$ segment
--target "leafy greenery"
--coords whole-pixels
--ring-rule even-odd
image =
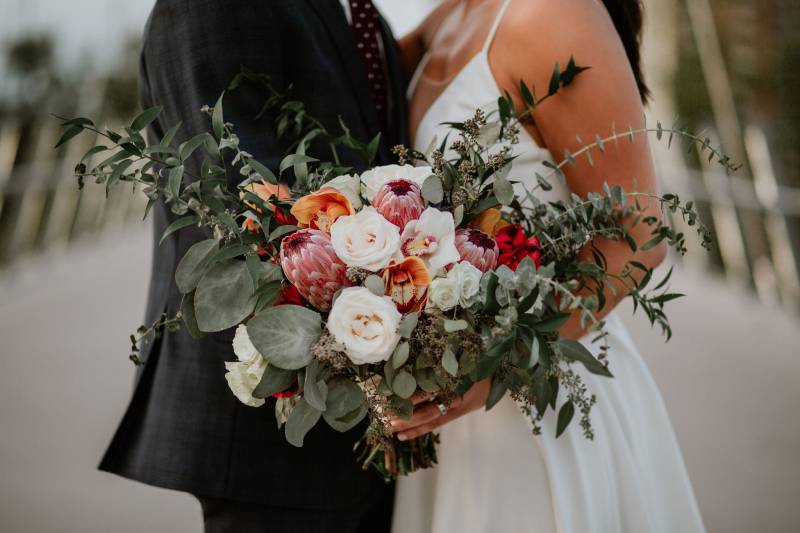
[[[554,179],[564,180],[564,168],[583,158],[590,164],[611,144],[650,134],[671,144],[675,138],[693,145],[730,171],[738,168],[705,138],[660,124],[603,135],[564,155],[560,162],[545,162],[547,172],[530,177],[531,186],[509,180],[519,133],[536,108],[568,86],[586,69],[570,58],[564,69],[556,65],[544,97],[520,81],[523,108],[518,110],[510,93],[501,96],[489,114],[480,110],[463,122],[449,124],[453,134],[427,155],[400,146],[394,149],[401,163],[417,161],[430,165],[434,173],[421,186],[424,199],[453,215],[458,227],[467,227],[490,209],[502,209],[503,217],[537,239],[537,261],[528,255],[512,268],[504,265],[482,275],[478,297],[447,312],[431,308],[404,316],[398,330],[403,339],[385,363],[355,366],[323,329],[323,315],[305,306],[275,305],[288,283],[275,260],[283,238],[299,229],[281,217],[298,197],[317,190],[329,180],[352,171],[341,165],[340,149],[358,152],[369,166],[375,158],[379,136],[365,143],[353,138],[345,124],[333,132],[309,114],[303,104],[275,91],[267,78],[244,70],[231,84],[229,93],[245,82],[262,85],[268,97],[262,112],[276,116],[275,133],[290,145],[289,153],[272,169],[243,149],[233,125],[225,120],[222,95],[213,107],[204,107],[211,129],[176,146],[177,127],[171,128],[163,138],[148,145],[141,133],[160,114],[160,108],[147,109],[120,131],[102,130],[86,117],[63,121],[62,145],[87,131],[99,135],[104,144],[91,148],[75,168],[81,188],[89,178],[106,189],[131,182],[149,198],[146,214],[159,202],[169,208],[173,219],[164,236],[195,226],[208,235],[189,249],[176,270],[176,284],[185,297],[177,317],[165,317],[131,338],[134,356],[149,337],[185,324],[193,336],[246,324],[252,343],[268,364],[253,396],[261,399],[294,386],[303,394],[278,400],[275,412],[289,442],[300,447],[309,431],[321,418],[338,431],[350,430],[367,417],[370,423],[360,448],[362,462],[388,478],[436,463],[436,436],[427,436],[413,444],[396,441],[389,428],[389,416],[411,417],[415,392],[431,395],[446,405],[481,379],[493,378],[487,410],[509,393],[537,423],[550,409],[558,413],[557,434],[561,434],[576,415],[586,438],[594,437],[589,413],[596,400],[572,365],[578,363],[591,373],[610,378],[608,334],[599,313],[606,305],[606,290],[620,285],[654,325],[659,325],[668,339],[671,333],[664,305],[681,295],[668,291],[669,275],[654,283],[652,267],[631,259],[620,274],[609,272],[606,259],[593,242],[598,239],[618,240],[637,252],[665,243],[685,254],[685,237],[658,217],[646,214],[641,202],[657,202],[664,212],[679,216],[696,229],[706,247],[711,242],[692,205],[671,194],[657,195],[605,185],[601,191],[545,204],[536,193],[549,190]],[[593,350],[558,333],[574,314],[592,335]],[[289,199],[254,194],[253,186],[292,182]],[[359,283],[377,294],[385,294],[383,278],[366,274]],[[638,244],[630,231],[641,224],[649,227],[650,239]],[[309,155],[313,142],[316,156],[329,152],[329,161]],[[232,175],[242,180],[232,188]]]

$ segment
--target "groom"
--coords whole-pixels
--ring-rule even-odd
[[[234,359],[231,346],[232,330],[196,340],[183,330],[166,334],[145,348],[132,400],[99,468],[155,486],[189,492],[202,502],[206,532],[326,533],[389,532],[393,492],[377,475],[359,469],[352,447],[364,431],[362,426],[342,435],[321,423],[306,437],[303,449],[290,446],[276,424],[272,402],[261,408],[247,407],[237,401],[226,385],[223,362]],[[214,103],[243,65],[253,72],[269,75],[278,90],[293,85],[292,96],[306,103],[308,112],[335,130],[339,115],[357,138],[367,140],[384,131],[377,163],[390,163],[390,146],[405,141],[406,113],[401,69],[395,40],[369,0],[157,0],[145,31],[140,71],[142,107],[161,105],[165,109],[150,131],[153,140],[160,138],[168,127],[183,121],[179,142],[209,129],[210,124],[200,107]],[[234,124],[244,149],[275,170],[287,147],[275,138],[272,117],[256,118],[266,96],[258,87],[242,86],[225,99],[225,119]],[[173,279],[177,263],[191,245],[206,238],[201,229],[191,227],[179,231],[155,246],[146,322],[154,322],[164,313],[175,315],[182,299]],[[162,205],[154,209],[156,240],[176,217]],[[343,164],[359,167],[359,160],[345,153]],[[194,158],[186,170],[199,173],[200,158]],[[232,171],[228,183],[234,188],[241,178]]]

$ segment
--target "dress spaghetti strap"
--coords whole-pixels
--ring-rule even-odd
[[[504,15],[507,9],[511,2],[511,0],[504,0],[503,4],[500,9],[495,19],[485,42],[482,48],[482,53],[487,54],[491,45],[497,32]]]

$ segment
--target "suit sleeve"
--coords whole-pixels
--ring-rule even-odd
[[[255,72],[269,75],[277,88],[285,85],[280,13],[271,1],[225,0],[158,0],[146,28],[143,46],[141,72],[141,95],[143,106],[160,105],[165,108],[161,116],[153,125],[152,134],[159,135],[179,121],[183,123],[176,140],[181,141],[211,129],[210,118],[199,110],[205,105],[213,106],[217,100],[243,66]],[[223,105],[225,120],[234,124],[234,128],[241,141],[241,147],[267,166],[275,170],[286,148],[275,138],[273,117],[265,116],[255,119],[267,97],[263,89],[253,83],[245,83],[226,97]],[[198,174],[203,157],[198,151],[186,170]],[[242,177],[232,170],[227,179],[232,186],[240,182]]]

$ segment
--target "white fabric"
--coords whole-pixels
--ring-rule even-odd
[[[592,375],[576,364],[575,368],[598,399],[591,416],[596,438],[586,440],[576,418],[561,437],[554,439],[556,416],[551,412],[544,419],[542,436],[532,436],[530,421],[508,396],[489,412],[481,410],[450,423],[441,430],[440,463],[435,469],[422,471],[398,481],[393,532],[397,533],[703,533],[704,529],[679,448],[657,387],[619,318],[612,312],[607,319],[612,379]],[[442,139],[447,130],[440,123],[465,120],[479,107],[492,110],[500,93],[488,63],[488,48],[495,30],[491,31],[486,47],[459,72],[425,114],[416,131],[414,148],[425,151],[435,138]],[[541,161],[551,158],[548,151],[538,146],[530,135],[523,132],[515,149],[518,155],[511,174],[534,183],[534,172],[546,173]],[[569,191],[556,180],[554,190],[544,193],[537,191],[541,198],[565,198]],[[412,95],[426,61],[421,64],[410,89]],[[506,0],[497,20],[510,2]]]
[[[349,24],[352,24],[352,20],[351,7],[349,3],[349,0],[340,0],[340,2],[343,8],[346,17]]]

